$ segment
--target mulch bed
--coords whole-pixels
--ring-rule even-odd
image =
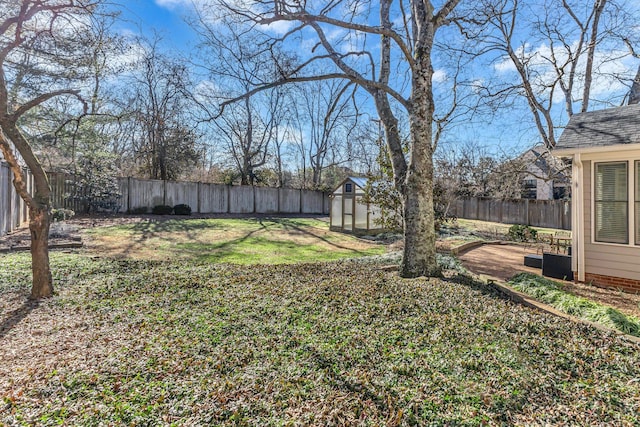
[[[19,251],[26,251],[30,250],[30,234],[28,229],[20,229],[1,237],[0,238],[0,253],[4,252]],[[74,248],[78,248],[82,247],[82,240],[79,230],[64,236],[53,236],[49,238],[49,245],[50,249]]]

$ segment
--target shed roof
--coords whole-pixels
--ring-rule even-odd
[[[570,118],[569,122],[558,140],[555,150],[572,151],[597,147],[605,147],[623,144],[631,144],[640,143],[640,104],[636,104],[608,109],[575,114]]]
[[[340,192],[341,194],[343,185],[348,181],[350,181],[354,183],[357,187],[365,191],[368,181],[369,180],[365,177],[359,177],[349,176],[342,181],[334,188],[333,193]]]
[[[363,189],[365,189],[366,185],[367,185],[368,179],[364,177],[356,177],[350,176],[347,178],[354,182],[357,186]]]

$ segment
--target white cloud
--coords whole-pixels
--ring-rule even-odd
[[[203,104],[211,103],[212,98],[219,96],[222,91],[220,86],[214,82],[209,80],[204,80],[199,82],[196,86],[194,91],[194,95],[197,101]]]
[[[495,64],[494,65],[494,69],[500,73],[505,73],[509,72],[516,71],[516,68],[510,58],[506,57],[499,62]]]
[[[327,38],[328,41],[332,43],[337,41],[345,37],[347,33],[347,31],[343,29],[330,27],[328,30],[325,30],[325,34]]]
[[[277,21],[267,25],[260,25],[260,27],[263,31],[277,35],[282,36],[292,29],[295,25],[295,23],[290,21]]]
[[[632,58],[628,57],[628,52],[620,50],[607,50],[603,48],[595,53],[592,79],[591,97],[595,99],[607,99],[613,96],[619,96],[628,89],[623,82],[632,79],[635,74],[637,66]],[[565,97],[559,87],[558,76],[552,62],[554,55],[556,63],[563,64],[568,60],[568,54],[566,50],[557,47],[552,53],[550,46],[544,43],[534,48],[528,44],[522,46],[516,50],[516,55],[524,61],[529,71],[530,81],[535,92],[543,98],[550,95],[550,86],[555,83],[555,89],[553,103],[565,103]],[[583,73],[586,63],[586,55],[582,55],[577,65],[572,95],[573,100],[581,100],[584,87],[584,77]],[[494,64],[494,68],[498,73],[508,79],[514,78],[506,75],[516,71],[516,67],[510,58],[505,56],[498,62]],[[570,46],[571,52],[577,52],[577,41]],[[569,77],[567,72],[562,78],[566,82]]]
[[[479,78],[471,82],[471,87],[474,93],[480,93],[486,86],[485,80],[481,78]]]
[[[193,8],[207,3],[207,0],[155,0],[156,5],[163,8],[170,10],[176,10],[184,8]]]
[[[445,70],[443,69],[438,69],[434,71],[432,78],[432,82],[437,83],[442,83],[446,81],[447,79],[447,74]]]

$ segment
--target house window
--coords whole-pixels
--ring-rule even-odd
[[[352,185],[352,183],[345,183],[345,191],[346,193],[350,193],[353,192]]]
[[[553,199],[556,200],[562,200],[567,198],[567,196],[566,187],[562,186],[555,187],[554,185],[553,190]]]
[[[535,179],[526,179],[523,183],[522,198],[525,199],[536,199],[537,197],[537,180]]]
[[[628,214],[629,210],[628,195],[628,181],[627,162],[595,163],[594,201],[595,207],[594,217],[595,235],[595,242],[619,243],[625,244],[629,242],[629,229]]]

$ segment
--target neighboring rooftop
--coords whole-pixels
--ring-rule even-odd
[[[555,149],[575,149],[610,146],[615,145],[640,143],[640,104],[636,104],[602,110],[588,112],[576,114],[571,117],[568,124],[559,138]]]
[[[529,165],[535,167],[540,172],[548,177],[563,176],[567,173],[567,166],[558,158],[553,156],[553,155],[544,145],[537,145],[530,149],[519,157]],[[529,172],[536,172],[530,169]]]

